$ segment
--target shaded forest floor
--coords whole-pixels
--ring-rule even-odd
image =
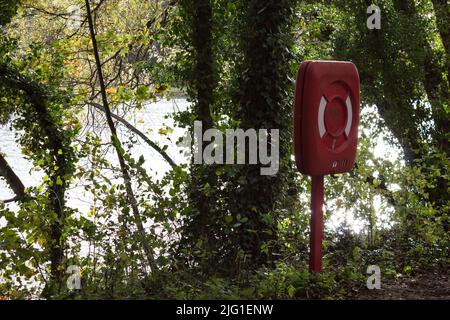
[[[395,280],[387,280],[384,284],[382,278],[381,289],[379,290],[371,290],[365,289],[352,298],[358,300],[434,300],[450,300],[450,272],[445,273],[429,272],[414,275],[409,277],[400,278]]]

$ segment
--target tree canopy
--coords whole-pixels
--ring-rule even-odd
[[[366,268],[378,264],[389,281],[421,274],[449,272],[450,234],[449,206],[450,6],[446,0],[380,0],[381,29],[367,29],[367,8],[373,1],[226,0],[0,0],[0,125],[14,131],[23,158],[31,162],[39,183],[31,186],[21,179],[6,146],[0,138],[0,179],[13,195],[12,199],[0,199],[0,298],[94,299],[114,298],[184,299],[257,298],[261,299],[356,298],[367,279]],[[301,61],[310,60],[351,60],[358,68],[361,81],[361,124],[357,161],[351,173],[326,177],[324,272],[318,275],[308,272],[309,199],[310,179],[298,173],[293,160],[292,131],[294,80]],[[172,134],[178,129],[191,134],[197,121],[202,123],[201,135],[213,128],[225,134],[228,129],[279,129],[279,171],[274,175],[260,175],[261,164],[212,164],[178,161],[168,147],[191,154],[197,150]],[[171,125],[159,124],[160,142],[140,127],[139,112],[154,113],[156,103],[185,99],[189,107],[167,112]],[[81,269],[81,287],[76,290],[67,286],[73,265]],[[76,189],[83,190],[89,209],[72,204],[70,193]],[[161,169],[155,158],[168,164],[161,177],[154,172]],[[338,214],[347,216],[349,222],[335,223]],[[135,145],[146,151],[138,154]],[[202,149],[211,142],[203,141]]]

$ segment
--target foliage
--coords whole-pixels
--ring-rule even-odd
[[[36,1],[0,1],[0,123],[13,129],[22,153],[40,176],[38,185],[28,185],[12,201],[0,202],[0,297],[66,299],[172,298],[179,299],[269,299],[352,298],[364,291],[367,265],[379,265],[386,281],[430,271],[448,272],[450,246],[449,187],[449,71],[448,16],[437,1],[378,1],[382,11],[382,30],[367,30],[366,10],[371,1],[219,0],[140,1],[136,0],[90,1],[108,102],[122,141],[111,139],[104,116],[104,105],[99,93],[91,38],[87,26],[84,0]],[[292,159],[292,106],[293,80],[300,62],[307,59],[352,60],[359,69],[362,87],[362,115],[357,164],[350,174],[326,177],[326,221],[323,274],[312,274],[307,270],[310,180],[296,173]],[[189,133],[195,120],[202,121],[205,129],[263,128],[280,130],[280,169],[276,176],[261,176],[259,165],[222,165],[172,164],[164,174],[158,175],[150,154],[168,160],[167,146],[151,142],[149,133],[138,130],[136,113],[153,109],[152,103],[176,97],[188,98],[189,109],[168,114],[169,119]],[[81,266],[83,289],[71,291],[65,286],[69,265]],[[134,215],[122,168],[128,169],[140,216]],[[143,244],[155,251],[158,270],[148,270],[141,248]],[[77,188],[88,203],[87,207],[71,206],[69,193]],[[173,127],[162,127],[158,133],[171,143]],[[109,156],[113,147],[124,160],[124,167]],[[139,237],[136,224],[140,219],[145,227],[144,237]],[[139,143],[154,153],[135,154]],[[379,153],[380,144],[398,156]],[[345,215],[349,221],[337,224],[334,218]],[[0,156],[8,160],[7,150],[0,150]],[[79,9],[68,13],[71,4]]]

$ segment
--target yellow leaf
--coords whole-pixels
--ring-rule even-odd
[[[106,92],[110,94],[115,94],[117,92],[116,88],[112,87],[107,89],[106,88]]]

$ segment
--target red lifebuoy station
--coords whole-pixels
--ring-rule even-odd
[[[332,61],[305,61],[301,65],[297,76],[294,103],[294,141],[296,165],[299,171],[304,174],[312,176],[311,201],[310,260],[310,270],[314,272],[321,272],[322,266],[323,216],[324,184],[324,175],[351,172],[355,162],[357,146],[360,106],[360,84],[359,75],[356,67],[352,62]]]

